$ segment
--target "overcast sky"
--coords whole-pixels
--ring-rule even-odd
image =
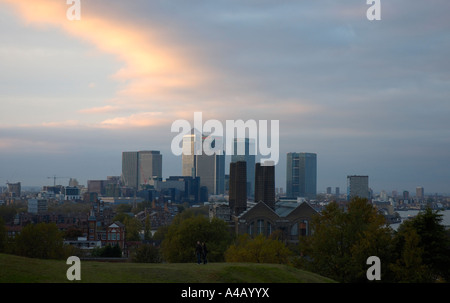
[[[66,18],[67,0],[0,0],[0,184],[21,181],[23,186],[53,184],[49,176],[74,177],[84,184],[90,179],[101,179],[121,173],[121,152],[135,150],[160,150],[163,154],[163,176],[181,175],[181,158],[171,154],[170,144],[176,134],[170,131],[172,122],[178,119],[193,121],[194,112],[203,112],[203,120],[280,120],[280,159],[276,169],[276,186],[285,188],[286,152],[313,152],[318,154],[318,193],[338,186],[345,192],[347,174],[369,175],[369,186],[375,191],[415,191],[416,186],[423,186],[426,193],[450,193],[450,24],[448,0],[413,1],[402,0],[381,1],[381,21],[370,21],[365,17],[368,6],[365,0],[145,0],[81,0],[81,21],[70,21]],[[60,179],[58,183],[67,185],[68,179]]]

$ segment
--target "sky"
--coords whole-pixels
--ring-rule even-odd
[[[61,177],[57,182],[66,186],[70,177],[85,185],[88,181],[121,174],[121,156],[123,151],[160,150],[163,155],[163,178],[181,174],[181,156],[172,155],[171,142],[177,133],[170,132],[172,123],[180,118],[193,123],[194,112],[201,112],[205,120],[279,120],[280,157],[276,169],[276,186],[285,188],[286,152],[317,152],[318,166],[318,192],[324,192],[328,186],[341,188],[345,192],[347,175],[369,175],[369,187],[376,191],[408,190],[414,193],[417,186],[423,186],[426,193],[450,193],[450,37],[449,0],[413,1],[401,0],[381,1],[381,20],[369,21],[365,14],[370,7],[365,0],[132,0],[81,0],[81,20],[69,21],[65,13],[72,6],[64,0],[0,0],[0,184],[22,181],[22,186],[53,185],[53,176]]]

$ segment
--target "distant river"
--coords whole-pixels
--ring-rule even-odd
[[[402,220],[402,222],[407,219],[415,216],[421,211],[417,210],[409,210],[405,211],[397,211],[397,213],[401,216]],[[439,214],[443,215],[441,224],[450,227],[450,210],[442,210],[438,212],[440,213]],[[394,230],[398,230],[397,229],[401,223],[396,223],[398,224],[392,224],[390,225]]]

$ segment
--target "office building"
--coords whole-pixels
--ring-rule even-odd
[[[261,165],[261,163],[256,163],[255,168],[255,191],[254,198],[255,202],[263,202],[269,207],[273,209],[275,208],[275,165]]]
[[[182,161],[182,176],[200,177],[200,186],[207,188],[208,194],[211,195],[215,195],[224,194],[225,180],[225,156],[223,151],[221,155],[215,153],[208,156],[204,151],[197,149],[201,139],[200,147],[202,147],[207,136],[201,136],[193,129],[190,134],[184,136],[182,150],[183,150]],[[216,140],[222,140],[218,137],[212,140],[210,148],[214,150]]]
[[[255,150],[255,144],[253,139],[245,138],[235,138],[233,144],[233,153],[231,157],[231,162],[245,161],[247,169],[246,173],[247,177],[247,197],[254,197],[254,183],[256,155]]]
[[[123,152],[122,155],[122,181],[124,186],[133,188],[137,189],[138,187],[138,161],[139,157],[138,152]]]
[[[20,197],[21,195],[21,182],[16,182],[18,183],[7,183],[7,192],[10,198],[11,197]]]
[[[204,154],[200,155],[195,155],[196,160],[195,177],[200,177],[200,183],[201,187],[207,187],[209,195],[217,195],[224,194],[225,178],[225,155],[209,155]]]
[[[156,180],[162,179],[162,156],[159,151],[138,151],[138,185],[149,184],[151,180],[158,179]]]
[[[405,191],[407,190],[403,191],[403,200],[408,201],[409,199],[409,191]]]
[[[419,201],[424,199],[424,188],[422,187],[417,187],[416,190],[416,197]]]
[[[352,176],[347,176],[347,199],[350,200],[355,197],[364,198],[369,199],[369,191],[368,176],[350,175]]]
[[[67,186],[63,188],[64,200],[71,200],[69,201],[77,200],[81,200],[81,189],[77,187]]]
[[[164,181],[166,182],[176,181],[180,181],[183,183],[183,187],[181,191],[183,192],[183,197],[182,195],[183,202],[188,202],[192,204],[200,202],[205,202],[208,200],[207,199],[202,201],[200,198],[200,178],[198,177],[192,178],[194,177],[186,176],[171,176]]]
[[[150,181],[154,179],[162,179],[162,156],[159,151],[134,151],[130,152],[122,152],[122,181],[124,186],[133,188],[137,190],[142,184],[150,184]]]
[[[317,192],[317,154],[313,153],[299,153],[293,152],[287,154],[286,181],[286,195],[290,198],[296,198],[301,197],[309,199],[315,199]]]
[[[45,213],[48,209],[48,203],[47,199],[28,199],[28,212],[34,214],[38,214]]]
[[[88,191],[90,193],[97,193],[98,196],[104,196],[106,191],[106,187],[107,181],[105,180],[89,180],[87,181]]]
[[[229,206],[231,211],[231,215],[235,215],[236,216],[246,210],[247,206],[247,163],[244,161],[239,161],[230,163],[229,196]]]
[[[190,134],[183,136],[182,147],[182,175],[185,176],[196,177],[196,154],[198,154],[202,141],[201,142],[202,135],[197,130],[193,128]]]

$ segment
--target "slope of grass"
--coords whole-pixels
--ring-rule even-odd
[[[284,265],[274,264],[232,263],[212,263],[205,265],[201,265],[185,263],[181,264],[155,264],[133,263],[109,263],[90,261],[81,261],[81,283],[249,283],[328,283],[334,281],[315,274]],[[67,280],[66,273],[70,266],[65,261],[33,259],[10,255],[0,254],[0,283],[58,283],[73,282]]]

